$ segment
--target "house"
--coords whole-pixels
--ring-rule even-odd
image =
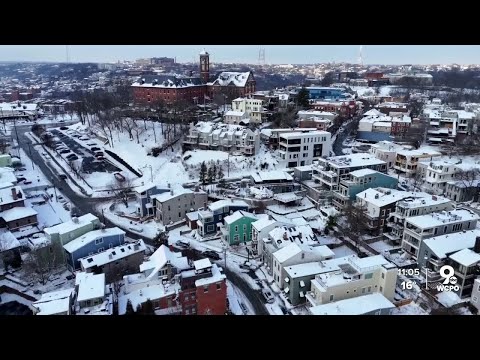
[[[311,315],[391,315],[393,309],[395,309],[395,305],[382,294],[380,293],[372,293],[374,294],[365,295],[315,306],[311,307],[308,309]]]
[[[409,130],[412,123],[411,117],[404,115],[400,116],[395,116],[392,118],[391,125],[391,135],[397,137],[404,137],[405,135],[408,131]]]
[[[240,210],[224,218],[224,226],[221,227],[220,230],[222,234],[222,240],[230,245],[237,245],[241,243],[246,243],[251,241],[252,229],[252,223],[257,221],[259,219],[255,215],[245,211]]]
[[[470,303],[472,305],[477,309],[477,314],[480,309],[480,300],[479,302],[480,296],[480,278],[476,278],[478,279],[475,279],[472,287],[472,291]]]
[[[206,274],[207,276],[195,280],[196,292],[196,298],[197,302],[196,307],[196,314],[203,315],[224,315],[227,311],[227,300],[226,277],[220,270],[216,264],[211,264],[209,259],[202,259],[194,262],[195,272],[197,275],[202,274]]]
[[[93,230],[69,242],[63,246],[68,269],[73,272],[81,268],[80,259],[89,256],[91,256],[95,253],[100,253],[110,248],[121,245],[125,242],[125,232],[116,226],[112,228],[107,228],[99,230]]]
[[[371,145],[370,149],[370,153],[378,159],[384,161],[387,165],[388,170],[393,167],[396,159],[396,155],[398,151],[406,149],[406,147],[394,143],[390,141],[381,141]]]
[[[17,207],[24,207],[25,205],[24,201],[25,195],[22,189],[18,186],[14,186],[12,187],[8,187],[0,189],[0,212],[11,209]],[[3,183],[3,177],[2,180]],[[9,182],[11,181],[6,181]]]
[[[21,263],[21,259],[20,250],[21,244],[13,234],[8,230],[4,229],[0,229],[0,263],[6,271],[9,266],[14,267],[18,267]]]
[[[146,283],[157,279],[166,280],[170,280],[177,274],[190,268],[187,258],[182,256],[182,254],[178,252],[172,252],[166,245],[161,245],[149,258],[149,259],[141,264],[139,268],[143,276],[143,280],[137,277],[136,284],[141,282]],[[130,282],[129,288],[134,287],[134,283]]]
[[[317,246],[309,246],[305,244],[299,244],[292,242],[273,253],[273,278],[279,288],[283,289],[284,280],[286,275],[286,271],[285,268],[292,265],[296,265],[310,262],[327,260],[332,258],[336,255],[325,245]],[[300,232],[299,236],[302,235]]]
[[[34,308],[34,315],[71,315],[74,302],[73,301],[75,290],[74,288],[70,288],[61,290],[49,292],[42,294],[40,299],[32,303],[32,307]]]
[[[303,133],[293,132],[281,134],[279,140],[279,164],[283,163],[286,167],[290,168],[312,164],[314,160],[327,156],[330,152],[331,148],[331,135],[328,131],[314,131]]]
[[[314,131],[318,131],[316,127],[310,128],[303,128],[297,127],[299,128],[288,128],[266,129],[262,129],[260,134],[263,142],[271,149],[277,149],[279,145],[279,139],[282,134],[295,132],[298,133],[305,133]]]
[[[313,165],[304,165],[306,166],[302,166],[296,167],[294,169],[294,178],[298,181],[310,180],[312,179]]]
[[[354,255],[333,259],[322,262],[323,266],[328,268],[332,271],[325,271],[315,276],[311,283],[311,290],[305,295],[312,307],[314,306],[357,297],[374,293],[381,293],[390,301],[394,300],[397,275],[398,271],[396,266],[389,262],[381,255],[377,255],[363,258],[359,258]]]
[[[335,100],[344,99],[345,97],[344,93],[344,89],[342,88],[322,87],[311,86],[304,88],[308,91],[309,97],[309,99],[328,99]]]
[[[198,233],[202,236],[206,236],[215,234],[218,230],[218,223],[223,224],[223,219],[227,216],[239,210],[248,211],[249,205],[245,202],[241,200],[220,200],[210,204],[206,210],[202,210],[198,212],[197,229]]]
[[[2,186],[2,189],[16,185],[17,185],[18,181],[17,177],[16,176],[12,167],[0,167],[0,182],[1,184],[5,184],[5,186]],[[21,188],[16,188],[17,192],[17,197],[20,198],[18,195],[18,189],[20,189]],[[7,184],[11,184],[10,186],[6,186],[6,183]],[[11,158],[12,164],[13,162],[13,158]],[[25,197],[21,197],[22,199]]]
[[[152,184],[148,184],[137,187],[134,189],[137,202],[136,206],[138,215],[142,218],[149,216],[154,216],[154,206],[153,202],[151,198],[154,195],[165,193],[171,191],[167,186],[163,187],[156,185]]]
[[[466,231],[433,237],[425,240],[420,248],[417,262],[423,274],[427,277],[429,282],[435,284],[444,280],[440,273],[440,269],[445,265],[449,265],[453,267],[457,280],[456,284],[459,288],[455,292],[459,297],[464,298],[470,296],[475,278],[480,274],[479,268],[480,258],[480,239],[478,230]]]
[[[260,142],[260,134],[258,130],[253,131],[245,126],[220,123],[206,122],[198,122],[190,124],[189,132],[182,143],[184,151],[196,149],[213,150],[217,150],[229,152],[237,151],[248,156],[254,155],[258,153]]]
[[[254,123],[258,124],[262,123],[264,111],[263,110],[263,100],[259,99],[252,98],[239,98],[232,100],[232,110],[238,112],[244,112],[247,118],[248,118]],[[228,112],[225,115],[227,116]]]
[[[409,197],[425,197],[429,194],[417,192],[417,193],[402,191],[394,189],[382,188],[372,188],[361,192],[356,195],[356,202],[357,206],[363,209],[367,219],[367,226],[369,230],[376,233],[384,231],[387,221],[390,217],[390,214],[395,211],[397,202]]]
[[[194,212],[189,212],[185,214],[187,224],[190,229],[193,230],[197,229],[198,211],[192,211]]]
[[[468,201],[473,200],[479,196],[480,190],[480,180],[473,180],[465,181],[459,180],[457,181],[451,181],[447,182],[445,189],[445,196],[454,201],[459,202],[464,202]]]
[[[12,165],[12,159],[10,155],[8,154],[0,154],[0,168],[11,167]]]
[[[16,207],[0,212],[1,225],[0,226],[7,227],[10,231],[17,230],[22,227],[29,226],[33,226],[38,224],[37,215],[38,215],[37,211],[31,208],[23,207]]]
[[[89,213],[79,217],[74,217],[69,221],[44,229],[44,232],[47,238],[53,243],[59,243],[62,247],[67,244],[71,241],[87,233],[100,227],[100,220],[94,215]]]
[[[263,251],[263,244],[260,240],[264,238],[264,237],[268,237],[268,233],[275,228],[280,226],[289,225],[293,225],[280,222],[270,218],[270,216],[267,217],[263,217],[251,223],[251,227],[252,233],[251,238],[252,240],[251,245],[254,255],[262,255]]]
[[[260,260],[264,263],[269,274],[273,276],[274,266],[274,259],[273,254],[282,248],[292,243],[297,243],[298,245],[319,246],[318,240],[312,229],[309,225],[300,225],[296,226],[292,225],[285,225],[283,226],[276,227],[269,232],[268,236],[260,239],[261,256]]]
[[[356,112],[358,108],[358,103],[354,100],[350,100],[346,99],[345,101],[339,100],[341,101],[333,100],[310,100],[310,108],[318,111],[322,111],[331,112],[341,116],[345,118],[351,118]]]
[[[369,169],[354,170],[348,174],[348,178],[341,180],[339,186],[338,190],[334,191],[333,205],[339,210],[346,206],[348,202],[356,200],[356,195],[366,189],[379,187],[395,189],[398,183],[398,179],[383,173]]]
[[[367,153],[356,153],[349,155],[320,158],[317,163],[313,165],[313,171],[312,178],[316,183],[320,183],[324,189],[331,191],[338,190],[341,180],[347,178],[349,173],[356,170],[365,169],[370,169],[385,173],[388,170],[385,162],[376,158],[372,155]]]
[[[316,128],[316,130],[323,131],[327,131],[328,128],[332,125],[332,121],[328,119],[320,117],[313,116],[308,118],[298,120],[298,126],[301,128]]]
[[[411,254],[414,258],[418,258],[419,252],[425,239],[431,238],[437,236],[469,230],[475,229],[479,218],[477,214],[467,209],[456,209],[451,211],[434,212],[429,214],[411,217],[405,220],[405,226],[402,241],[402,247],[407,253]]]
[[[75,300],[75,309],[76,315],[113,315],[113,295],[108,285],[106,285],[105,278],[105,274],[95,274],[82,272],[76,273],[75,283],[77,296]]]
[[[334,113],[325,111],[307,110],[305,111],[298,111],[297,115],[300,120],[304,120],[311,119],[312,117],[316,118],[320,118],[332,121],[338,116]]]
[[[140,265],[144,260],[144,256],[146,248],[144,241],[140,239],[133,243],[126,243],[120,246],[113,247],[105,251],[80,259],[81,271],[88,273],[92,272],[97,274],[100,273],[105,273],[106,282],[110,283],[121,280],[125,275],[137,272]]]
[[[396,203],[395,211],[390,213],[390,217],[386,225],[392,231],[384,233],[385,237],[394,242],[399,242],[403,237],[403,233],[406,219],[410,217],[442,211],[449,211],[453,209],[454,205],[449,199],[438,196],[416,197],[411,196]]]
[[[428,159],[433,161],[433,158],[441,155],[440,153],[432,150],[425,151],[419,150],[401,150],[397,152],[395,162],[394,169],[400,172],[404,172],[407,176],[411,176],[416,173],[419,161]]]
[[[300,186],[295,184],[294,183],[294,178],[287,172],[283,170],[273,170],[269,171],[251,172],[250,177],[254,184],[264,187],[271,191],[275,194],[295,191],[296,190],[300,190]]]
[[[226,124],[230,124],[237,125],[241,122],[248,118],[247,113],[243,111],[237,111],[229,110],[231,111],[227,111],[224,115],[224,121]]]
[[[160,221],[165,225],[182,221],[184,221],[187,213],[206,206],[208,199],[207,193],[196,188],[195,191],[178,186],[176,187],[170,187],[169,192],[165,192],[155,195],[151,195],[151,197],[155,211],[155,218]]]

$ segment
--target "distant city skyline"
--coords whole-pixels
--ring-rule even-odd
[[[335,62],[358,63],[360,45],[207,45],[69,45],[69,58],[71,62],[114,62],[127,60],[132,61],[140,58],[161,57],[169,57],[176,58],[178,62],[197,62],[199,52],[204,49],[209,52],[213,63],[244,63],[257,64],[260,47],[265,48],[265,64],[305,64]],[[464,65],[480,63],[480,45],[363,45],[362,55],[364,64],[381,64],[390,65],[413,64],[443,64],[448,65],[454,63]],[[0,45],[0,61],[65,62],[67,57],[65,45]]]

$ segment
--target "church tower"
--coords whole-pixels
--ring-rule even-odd
[[[209,78],[209,53],[204,50],[200,52],[200,77],[204,82],[208,82]]]

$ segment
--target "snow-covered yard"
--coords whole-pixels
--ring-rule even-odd
[[[386,242],[381,240],[382,241],[379,241],[369,244],[372,248],[380,252],[382,252],[386,250],[389,250],[395,247],[396,246],[391,245]]]
[[[335,258],[342,257],[351,255],[355,255],[357,253],[345,245],[338,247],[331,250],[335,253]]]

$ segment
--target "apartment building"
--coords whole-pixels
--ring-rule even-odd
[[[200,236],[206,236],[215,234],[219,229],[219,223],[223,225],[225,216],[230,215],[239,210],[248,211],[249,205],[242,200],[233,200],[220,200],[210,204],[203,210],[198,211],[197,230]]]
[[[449,181],[446,186],[445,191],[445,196],[454,201],[459,202],[464,202],[477,199],[480,193],[480,180],[473,180],[465,181],[459,180],[457,181]]]
[[[381,187],[395,189],[398,183],[398,179],[396,178],[374,170],[368,169],[362,169],[351,172],[348,176],[348,178],[340,181],[339,189],[334,192],[333,204],[336,209],[340,210],[346,206],[349,201],[354,201],[357,194],[369,188]]]
[[[311,132],[303,133],[293,132],[281,134],[279,140],[279,164],[282,164],[286,167],[290,168],[312,164],[314,160],[316,160],[323,156],[323,157],[328,156],[331,149],[331,135],[329,132],[316,130]]]
[[[375,293],[380,293],[390,301],[393,301],[395,294],[395,289],[398,271],[396,266],[388,261],[381,255],[362,258],[361,259],[354,255],[321,262],[323,266],[323,271],[315,276],[311,283],[311,290],[307,292],[306,297],[311,306],[315,306]]]
[[[370,153],[378,159],[383,160],[387,164],[387,168],[390,169],[394,166],[396,158],[397,152],[404,149],[405,151],[406,147],[394,143],[390,141],[381,141],[371,145],[370,149]]]
[[[403,237],[403,233],[406,219],[411,217],[428,214],[435,212],[446,211],[451,211],[454,207],[452,201],[446,198],[438,196],[416,197],[411,196],[396,203],[395,211],[391,213],[386,225],[390,230],[390,232],[385,232],[384,234],[386,238],[394,242],[399,242]]]
[[[263,102],[261,99],[249,98],[237,98],[232,101],[232,111],[240,112],[245,113],[245,116],[250,119],[251,123],[258,123],[256,124],[262,123],[263,118],[264,114],[263,107]]]
[[[433,150],[428,151],[414,150],[402,150],[397,152],[395,162],[394,169],[400,172],[404,172],[407,176],[411,176],[416,173],[419,161],[424,160],[433,160],[435,156],[436,158],[442,154]]]
[[[427,132],[427,141],[432,143],[453,142],[457,135],[463,134],[467,134],[469,130],[471,130],[473,126],[473,119],[475,119],[475,113],[462,110],[454,110],[443,108],[443,110],[431,110],[423,111],[429,121],[429,129]]]
[[[260,135],[258,130],[253,131],[243,126],[220,123],[206,122],[198,122],[196,125],[192,123],[183,143],[183,147],[184,151],[194,149],[217,150],[230,152],[237,151],[245,155],[254,155],[258,153],[260,142]]]
[[[235,125],[247,123],[251,120],[248,117],[246,112],[240,111],[236,111],[230,110],[225,113],[224,118],[224,122],[227,124],[233,124]]]
[[[479,217],[473,212],[467,209],[457,209],[455,210],[438,212],[406,218],[402,241],[402,248],[408,253],[417,259],[419,250],[424,240],[436,236],[458,232],[465,230],[470,230],[475,229]]]
[[[266,129],[261,129],[261,138],[264,143],[270,148],[276,150],[279,145],[280,135],[293,132],[304,133],[315,131],[317,131],[317,127],[305,128],[298,127],[296,128],[288,128]]]
[[[387,166],[385,162],[376,158],[372,155],[367,153],[356,153],[354,154],[324,158],[320,158],[317,163],[313,164],[313,169],[312,178],[316,183],[320,183],[327,190],[333,191],[338,190],[341,180],[348,179],[348,175],[353,171],[363,169],[370,169],[385,173],[387,170]]]

